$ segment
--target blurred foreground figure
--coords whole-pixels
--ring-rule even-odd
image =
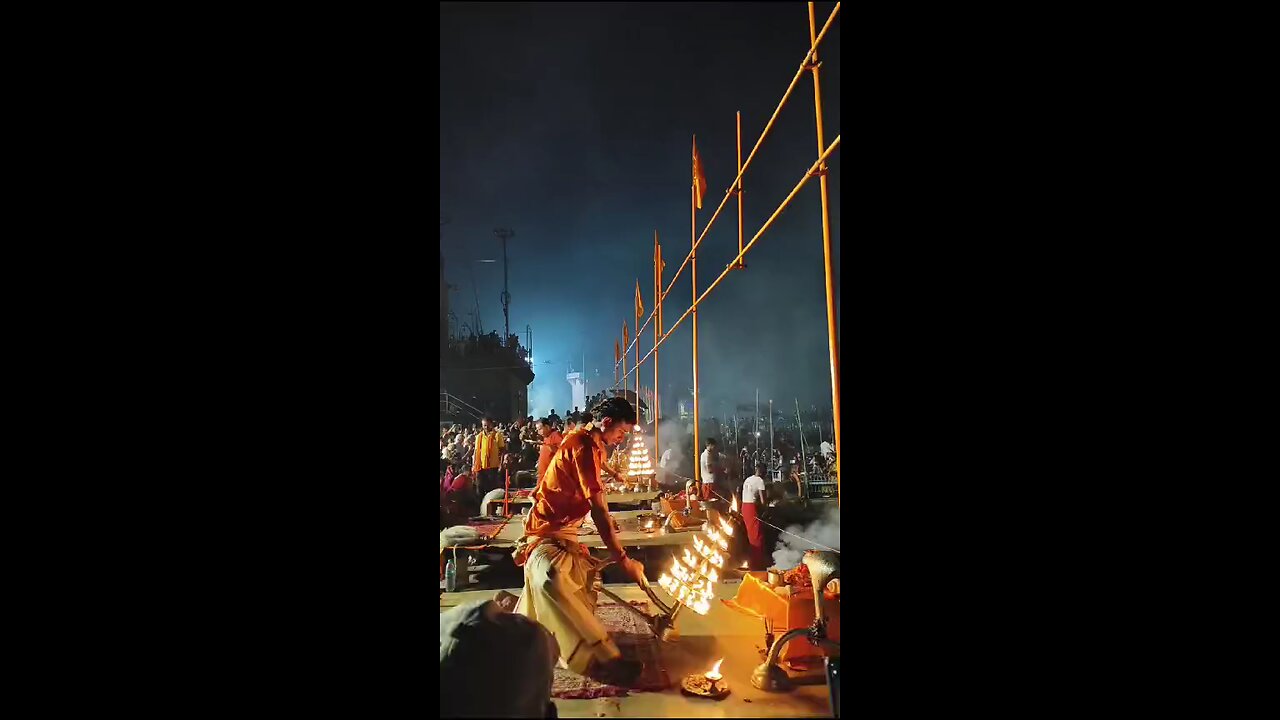
[[[514,563],[524,568],[525,583],[516,611],[546,626],[557,640],[560,661],[571,670],[609,684],[625,685],[635,680],[643,668],[642,663],[624,659],[595,614],[596,598],[594,583],[600,563],[577,540],[577,532],[589,512],[606,547],[630,579],[644,583],[644,566],[639,562],[628,558],[613,529],[601,476],[608,444],[617,444],[636,422],[635,409],[623,398],[614,397],[602,401],[593,412],[599,423],[589,423],[566,435],[534,490],[534,505],[525,521],[524,536],[516,545]]]
[[[556,642],[546,628],[526,617],[505,611],[495,601],[473,601],[440,614],[440,718],[529,718],[557,717],[551,694],[557,651]]]

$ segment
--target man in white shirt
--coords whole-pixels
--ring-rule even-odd
[[[823,441],[820,445],[820,452],[829,463],[834,459],[835,450],[833,445],[827,441]]]
[[[671,475],[675,474],[680,465],[679,457],[675,443],[671,442],[668,446],[667,450],[663,452],[659,461],[659,469],[657,479],[660,486],[668,484],[671,480]]]
[[[754,474],[743,482],[741,512],[747,532],[749,569],[754,570],[766,570],[763,548],[763,533],[758,514],[758,507],[766,503],[766,486],[763,477],[767,468],[761,463],[756,463]]]
[[[706,448],[701,456],[701,478],[704,488],[710,487],[715,488],[718,477],[719,457],[716,439],[712,438],[707,441]],[[704,494],[708,491],[704,489]]]

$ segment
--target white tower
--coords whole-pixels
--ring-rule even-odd
[[[581,372],[571,372],[566,375],[567,382],[571,385],[572,391],[572,402],[570,407],[576,407],[582,409],[586,409],[586,388],[585,384],[586,378],[585,373]]]

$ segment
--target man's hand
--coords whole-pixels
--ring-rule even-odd
[[[647,582],[644,574],[645,570],[644,565],[640,562],[627,556],[620,564],[620,566],[627,577],[643,587]]]

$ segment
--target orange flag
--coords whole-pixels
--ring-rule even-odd
[[[615,340],[615,384],[619,379],[619,364],[621,361],[621,353],[618,342]]]
[[[627,323],[624,320],[624,334],[623,345],[624,349],[628,349],[630,345],[629,338],[629,332]]]
[[[655,235],[655,253],[654,258],[655,266],[659,275],[665,270],[665,263],[661,257],[660,245]]]
[[[706,193],[708,185],[702,163],[696,147],[696,136],[694,136],[692,161],[693,177],[696,205],[697,209],[702,209],[703,199]]]
[[[644,313],[644,309],[642,301],[640,288],[637,278],[636,283],[635,303],[636,307],[635,311],[637,318],[641,317]]]

